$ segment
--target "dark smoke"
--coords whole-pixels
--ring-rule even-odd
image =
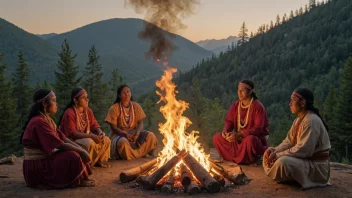
[[[141,39],[148,40],[152,43],[149,50],[147,54],[148,57],[152,57],[153,59],[158,60],[164,57],[164,53],[166,54],[171,53],[174,48],[173,44],[169,39],[170,35],[165,35],[167,34],[160,29],[175,33],[178,30],[186,27],[181,20],[186,17],[193,13],[194,8],[198,4],[198,0],[125,0],[126,5],[132,5],[138,13],[146,12],[145,20],[150,22],[146,24],[145,28],[139,35]]]

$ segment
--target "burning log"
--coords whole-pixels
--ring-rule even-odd
[[[192,176],[187,167],[183,164],[181,164],[181,182],[184,187],[185,187],[191,184],[192,180],[192,178],[191,180]]]
[[[222,166],[211,161],[210,162],[211,167],[222,175],[227,179],[235,184],[240,185],[242,185],[249,181],[251,180],[243,173],[243,172],[240,166],[238,166],[226,169],[222,167]]]
[[[165,183],[162,187],[161,190],[161,192],[166,193],[171,193],[173,190],[174,183],[175,179],[174,180],[175,174],[175,169],[173,169],[170,174],[169,177]]]
[[[213,177],[216,181],[220,183],[221,186],[225,186],[225,181],[224,177],[213,171],[210,172],[214,175]]]
[[[139,182],[143,187],[145,189],[152,189],[154,188],[156,183],[163,177],[178,163],[182,160],[187,153],[184,150],[182,151],[172,158],[165,164],[149,176],[141,176],[139,180]]]
[[[201,193],[201,189],[200,188],[196,182],[193,181],[189,184],[191,185],[186,186],[185,189],[188,194],[192,195]]]
[[[203,186],[207,191],[212,193],[219,192],[221,187],[220,183],[215,180],[207,171],[193,156],[189,155],[187,155],[183,160],[185,164],[189,167],[193,174]]]
[[[12,154],[11,156],[0,159],[0,165],[5,164],[14,164],[15,163],[15,159],[18,158],[16,156]]]
[[[157,162],[157,158],[150,161],[149,161],[144,164],[134,168],[121,172],[120,177],[120,181],[123,183],[129,182],[136,179],[139,175],[145,172],[150,170]]]

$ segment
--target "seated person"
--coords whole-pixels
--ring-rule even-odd
[[[318,109],[314,107],[314,97],[312,91],[306,88],[297,88],[291,96],[291,101],[289,105],[292,113],[297,116],[285,140],[280,145],[275,148],[268,148],[264,155],[263,165],[265,173],[276,181],[279,182],[297,181],[302,187],[304,189],[329,185],[330,171],[329,158],[330,142],[327,130],[327,126],[323,120],[322,120]]]
[[[110,167],[110,165],[106,163],[110,157],[110,139],[107,137],[105,135],[100,128],[100,126],[96,120],[92,111],[88,106],[88,94],[84,89],[80,88],[74,88],[71,93],[71,102],[67,106],[60,120],[60,128],[63,133],[72,140],[85,149],[89,153],[91,160],[90,166],[94,166],[103,167],[103,168]]]
[[[91,180],[87,177],[92,173],[88,164],[90,160],[88,153],[78,145],[68,139],[56,126],[55,122],[51,119],[50,114],[55,114],[57,111],[56,97],[53,91],[45,89],[41,89],[36,91],[33,98],[34,102],[29,114],[28,119],[24,127],[24,131],[21,136],[21,142],[24,146],[23,176],[28,187],[42,189],[59,189],[67,187],[84,186],[90,187],[95,185],[94,181]]]
[[[267,147],[267,142],[266,137],[269,133],[268,127],[269,125],[265,109],[261,102],[258,99],[254,91],[254,85],[252,81],[248,80],[242,80],[238,85],[238,94],[239,100],[233,103],[225,119],[225,123],[223,131],[214,135],[213,142],[216,149],[222,158],[227,161],[233,161],[239,164],[250,164],[255,166],[260,163],[260,159]]]
[[[134,102],[129,87],[126,85],[121,85],[117,90],[117,97],[115,102],[110,108],[105,120],[110,126],[111,130],[110,137],[112,142],[111,145],[111,158],[116,159],[121,159],[130,160],[143,157],[148,154],[152,155],[157,146],[157,139],[155,135],[151,132],[147,131],[143,129],[143,120],[146,116],[141,106]]]

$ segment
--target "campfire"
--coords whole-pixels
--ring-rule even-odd
[[[165,105],[160,107],[160,111],[166,120],[164,124],[159,124],[159,131],[164,137],[163,141],[164,147],[159,153],[157,158],[142,165],[120,173],[120,181],[124,183],[136,180],[139,185],[148,190],[160,188],[161,192],[169,193],[173,192],[175,188],[183,188],[186,193],[193,194],[199,193],[204,189],[211,193],[219,192],[221,188],[230,183],[237,184],[243,184],[245,178],[244,174],[239,166],[229,169],[225,169],[220,165],[209,159],[209,155],[205,153],[203,148],[197,141],[199,131],[193,131],[187,134],[186,130],[192,123],[188,118],[183,116],[183,113],[190,105],[184,101],[176,99],[176,86],[172,81],[172,76],[178,69],[169,67],[164,71],[164,75],[156,83],[157,87],[162,91],[156,91],[160,98],[159,103],[164,101]]]

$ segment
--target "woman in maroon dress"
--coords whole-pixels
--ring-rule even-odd
[[[260,163],[260,158],[268,146],[266,138],[269,133],[268,127],[269,125],[265,109],[261,102],[258,100],[254,90],[254,85],[252,81],[248,80],[242,80],[238,86],[238,94],[239,100],[233,103],[225,119],[225,124],[222,132],[215,134],[213,138],[213,142],[217,150],[221,157],[228,161],[233,161],[239,164],[251,164],[256,165]]]
[[[95,185],[94,181],[87,178],[92,172],[86,164],[90,161],[89,154],[83,149],[75,143],[66,138],[64,134],[57,128],[55,122],[51,119],[50,114],[55,114],[57,110],[56,96],[53,91],[45,89],[41,89],[36,91],[33,98],[34,102],[26,123],[24,127],[24,131],[21,137],[21,142],[24,146],[24,152],[23,173],[27,186],[34,188],[45,189],[58,189],[68,187],[82,186],[89,187]]]

